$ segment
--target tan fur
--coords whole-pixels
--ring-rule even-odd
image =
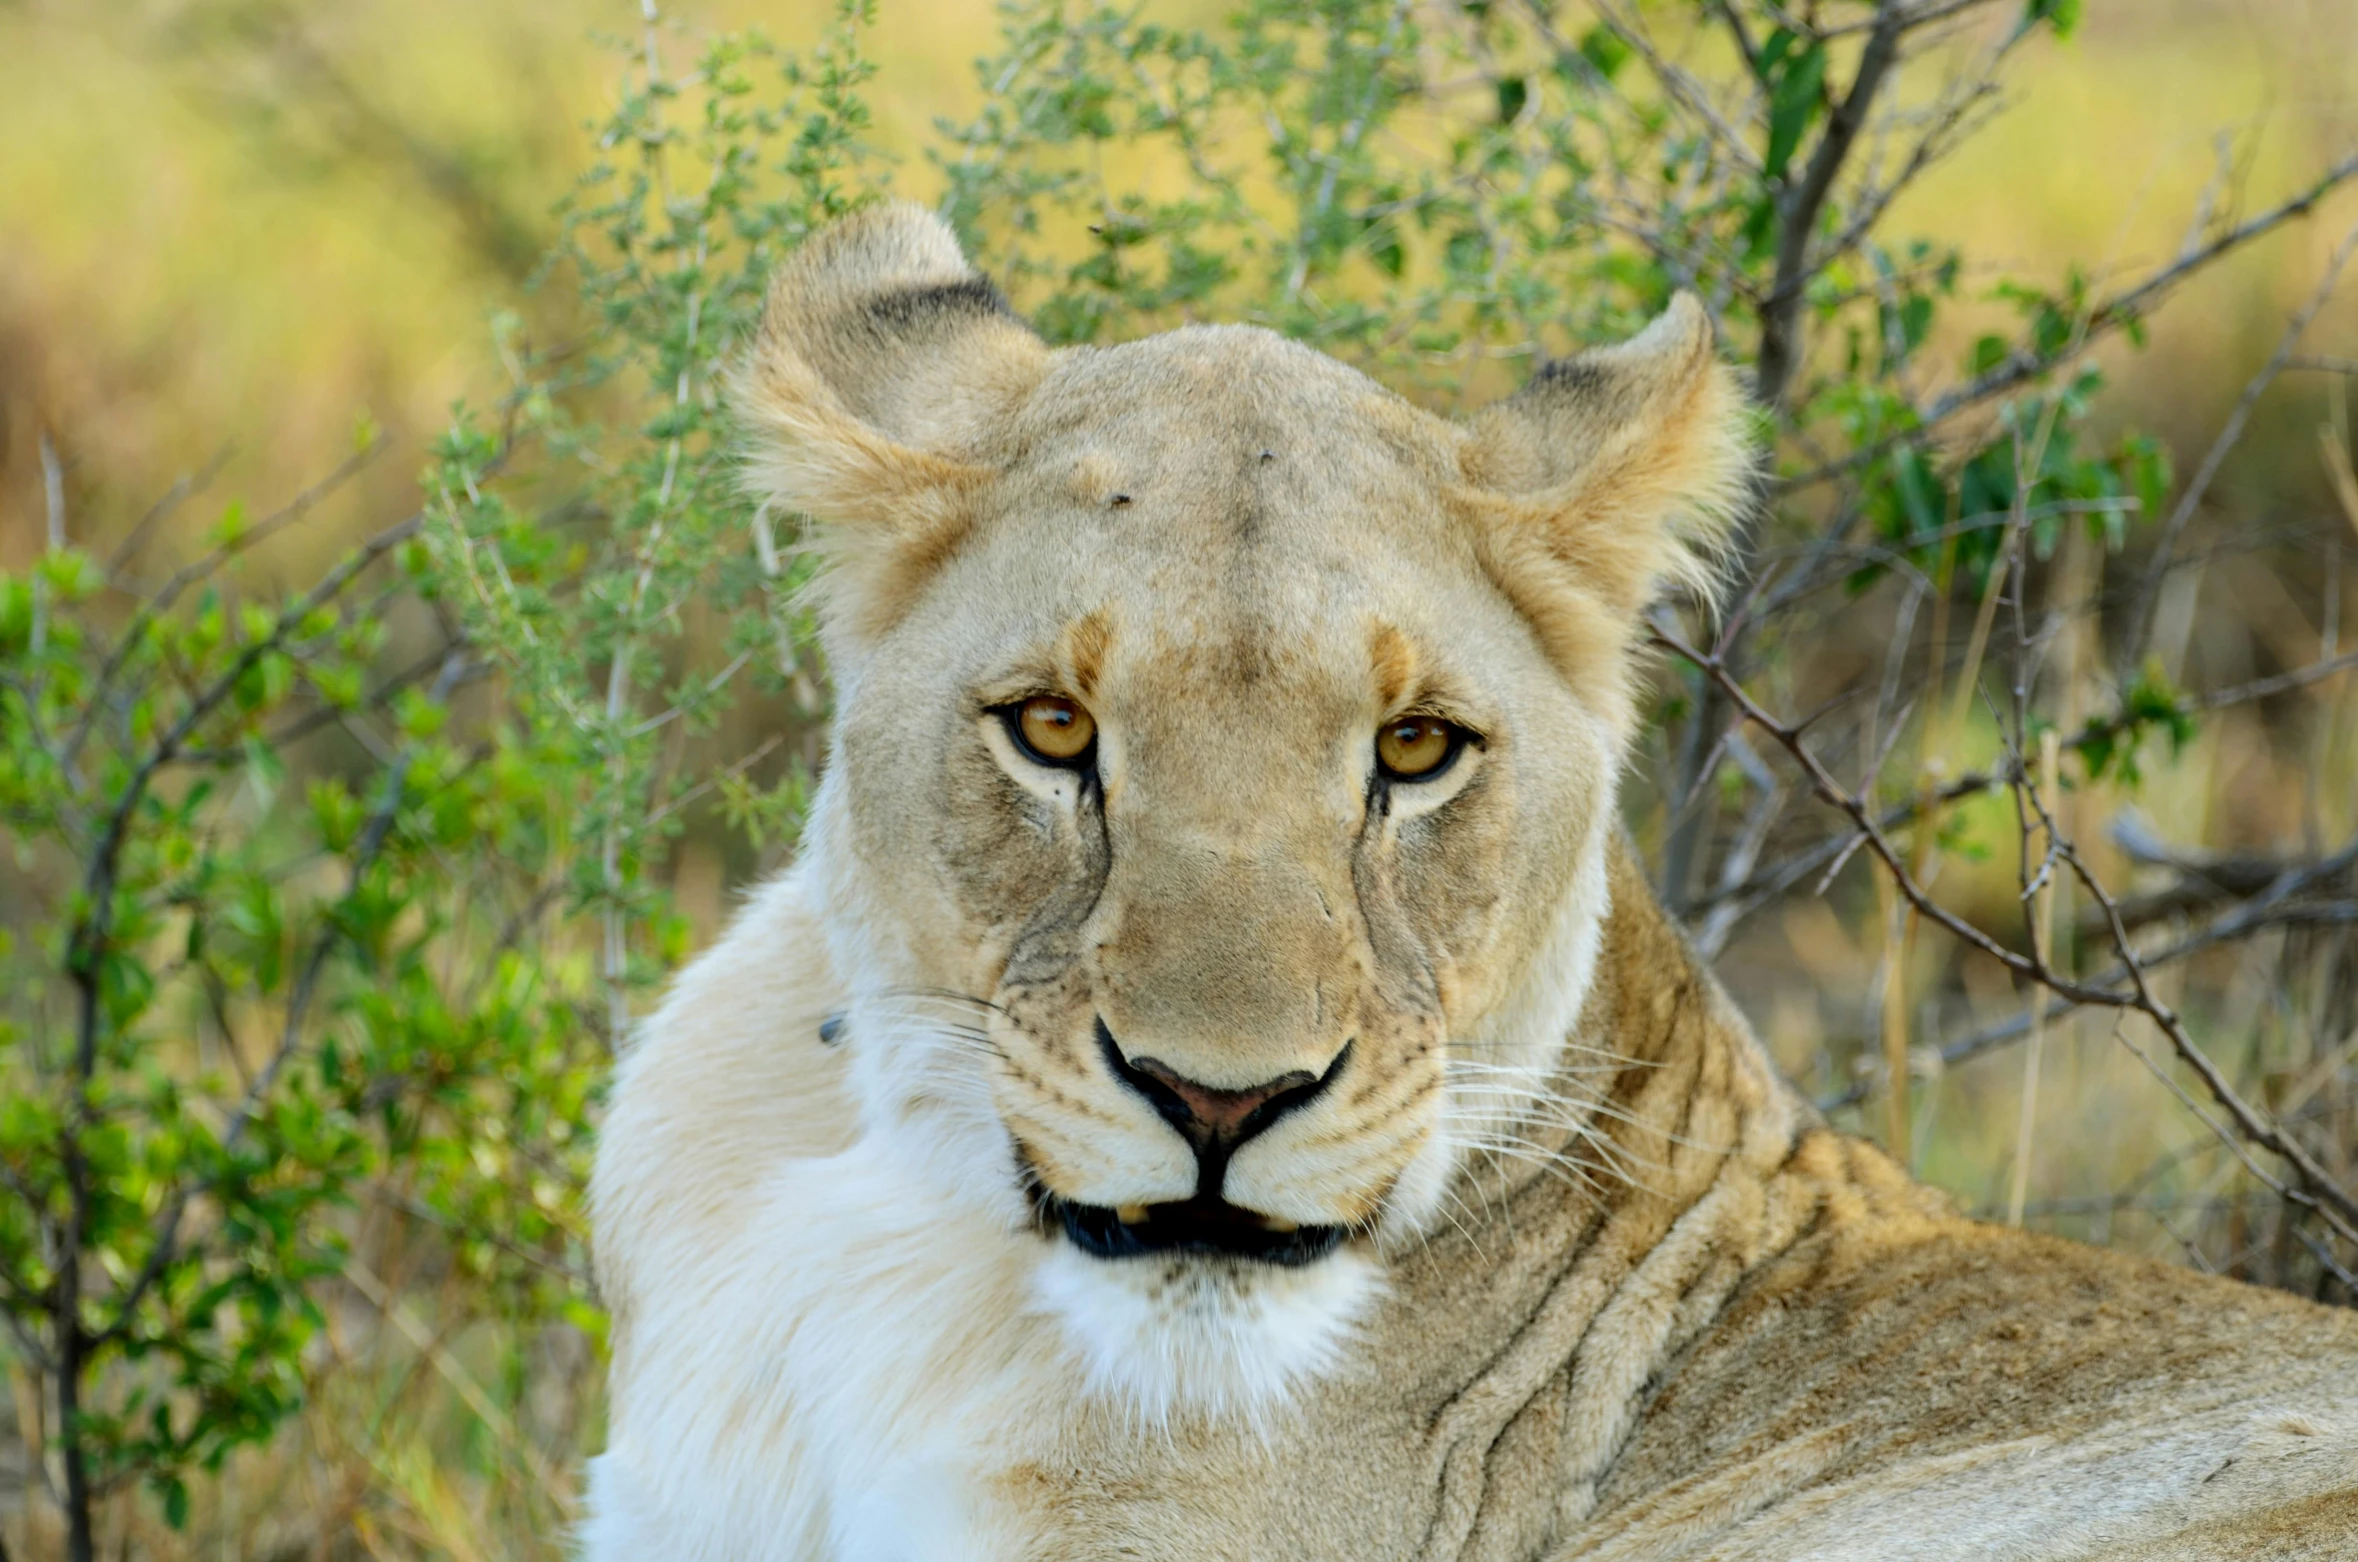
[[[1665,581],[1693,577],[1743,479],[1741,405],[1691,303],[1627,346],[1580,358],[1461,429],[1428,417],[1325,359],[1260,332],[1197,328],[1118,348],[1049,354],[1003,314],[931,219],[894,207],[816,241],[783,280],[745,389],[768,497],[817,516],[834,555],[826,633],[841,692],[835,750],[801,866],[762,892],[683,978],[621,1070],[595,1181],[601,1279],[615,1311],[613,1444],[596,1475],[590,1556],[1338,1560],[2358,1557],[2358,1319],[2286,1297],[1973,1222],[1800,1103],[1654,901],[1612,825],[1637,613]],[[1102,1206],[1183,1198],[1193,1171],[1177,1138],[1108,1072],[1092,1036],[1099,1019],[1126,1046],[1222,1089],[1349,1057],[1332,1090],[1238,1153],[1225,1196],[1274,1217],[1352,1226],[1345,1251],[1300,1274],[1217,1260],[1080,1259],[1034,1223],[1019,1177]],[[1315,1313],[1333,1276],[1368,1273],[1341,1347],[1281,1373],[1173,1346],[1174,1373],[1132,1381],[1073,1342],[1099,1282],[1118,1269],[1143,1356],[1199,1321]],[[1462,720],[1485,738],[1431,794],[1371,803],[1366,746],[1379,722],[1413,708]],[[1099,721],[1101,796],[1020,758],[988,710],[1039,692],[1082,697]],[[1079,1275],[1081,1312],[1056,1314],[1048,1273]],[[1195,1390],[1231,1369],[1243,1400]]]

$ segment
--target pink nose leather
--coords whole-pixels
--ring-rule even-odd
[[[1252,1112],[1278,1095],[1316,1082],[1316,1076],[1306,1071],[1293,1071],[1263,1083],[1239,1090],[1217,1089],[1189,1080],[1154,1058],[1138,1058],[1130,1066],[1150,1076],[1173,1092],[1205,1130],[1214,1138],[1230,1138]]]

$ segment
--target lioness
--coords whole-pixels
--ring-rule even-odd
[[[594,1181],[600,1277],[615,1317],[610,1450],[594,1463],[586,1552],[599,1562],[944,1559],[1741,1559],[2358,1557],[2358,1316],[1972,1220],[1800,1103],[1652,899],[1614,824],[1641,611],[1667,579],[1695,574],[1747,479],[1742,401],[1691,299],[1626,344],[1559,362],[1464,426],[1429,416],[1326,357],[1259,329],[1197,326],[1111,348],[1046,349],[929,215],[896,205],[822,234],[782,270],[741,392],[763,494],[823,522],[822,632],[837,684],[832,753],[796,869],[760,891],[680,982],[622,1065]]]

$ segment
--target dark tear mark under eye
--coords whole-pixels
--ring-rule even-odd
[[[1075,816],[1084,842],[1089,839],[1090,821],[1094,821],[1101,845],[1105,837],[1103,781],[1095,765],[1069,766],[1039,761],[1043,768],[1060,771],[1073,777],[1076,784]],[[1043,828],[1043,833],[1052,836],[1062,811],[1060,805],[1043,798],[1002,770],[1005,794],[1014,805],[1032,815]]]
[[[1105,814],[1101,779],[1092,765],[1081,777],[1080,805],[1073,814],[1080,860],[1078,877],[1066,877],[1037,907],[1014,938],[1001,980],[1005,984],[1035,984],[1057,978],[1079,957],[1073,940],[1094,916],[1110,879],[1112,853],[1110,826]],[[1018,784],[1014,789],[1035,804],[1039,800]]]

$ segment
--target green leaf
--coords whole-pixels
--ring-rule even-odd
[[[2059,38],[2069,39],[2081,19],[2082,0],[2028,0],[2018,30],[2026,31],[2042,22],[2050,24]]]
[[[1805,51],[1781,65],[1771,89],[1769,137],[1764,159],[1764,174],[1771,179],[1782,178],[1807,129],[1820,110],[1827,53],[1823,42],[1813,42]]]
[[[1513,123],[1522,112],[1529,99],[1528,81],[1522,76],[1501,77],[1496,83],[1497,115],[1499,123],[1504,125]]]
[[[415,739],[429,738],[440,732],[448,716],[447,708],[431,699],[424,691],[409,687],[401,691],[392,705],[398,729],[406,736]]]
[[[1584,33],[1577,45],[1578,55],[1602,77],[1610,82],[1633,54],[1628,44],[1610,27],[1599,24]]]

